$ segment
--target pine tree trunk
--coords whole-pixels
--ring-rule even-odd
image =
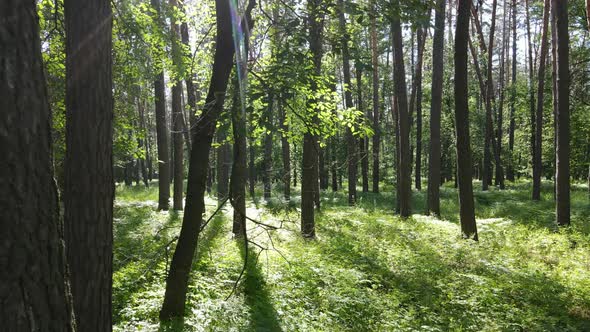
[[[530,145],[532,160],[536,159],[535,158],[535,135],[536,131],[535,126],[536,121],[535,118],[535,108],[534,85],[534,71],[533,54],[531,32],[530,25],[529,8],[528,1],[530,0],[525,0],[526,27],[527,31],[528,52],[529,74],[530,113],[530,122],[531,128]]]
[[[444,67],[444,46],[445,0],[437,0],[436,4],[435,19],[435,27],[433,39],[432,64],[431,112],[430,113],[430,144],[429,163],[428,186],[428,211],[436,216],[440,216],[440,192],[441,160],[441,120],[442,98]]]
[[[263,162],[264,166],[263,180],[264,198],[267,202],[271,197],[272,165],[272,146],[273,142],[272,135],[274,131],[273,124],[273,111],[274,97],[273,93],[269,93],[268,98],[268,106],[266,116],[266,132],[264,140],[264,158]]]
[[[67,0],[64,3],[66,30],[66,145],[64,203],[64,224],[67,256],[72,278],[72,290],[78,330],[83,331],[112,331],[111,291],[112,287],[112,241],[114,185],[113,178],[113,120],[112,71],[112,15],[110,2],[106,0],[81,1]]]
[[[289,131],[289,127],[286,121],[285,111],[282,103],[282,99],[279,99],[278,104],[279,117],[280,125],[282,130],[281,141],[282,156],[283,166],[283,176],[282,176],[284,188],[284,197],[285,201],[290,201],[291,177],[291,155],[290,146],[287,135]]]
[[[422,79],[422,75],[423,59],[427,29],[419,28],[417,35],[417,40],[418,48],[417,52],[416,73],[415,75],[416,79],[416,149],[415,172],[415,186],[417,190],[421,191],[421,184],[422,180],[421,176],[422,156]]]
[[[361,165],[362,191],[364,193],[368,192],[369,185],[368,182],[368,167],[367,142],[368,139],[364,136],[359,137],[359,153]],[[356,76],[357,90],[357,107],[360,112],[361,110],[366,118],[367,115],[363,104],[362,95],[362,71],[361,66],[357,64]]]
[[[478,237],[475,218],[473,194],[472,181],[472,166],[470,142],[469,123],[468,94],[468,71],[467,67],[468,59],[467,53],[469,34],[469,20],[471,0],[458,0],[456,31],[455,34],[454,58],[455,72],[454,84],[457,160],[460,212],[461,231],[464,237],[473,239],[477,241]]]
[[[74,331],[75,327],[63,242],[63,226],[60,220],[57,187],[54,178],[52,149],[51,116],[43,68],[36,1],[14,1],[3,1],[0,21],[8,24],[0,24],[0,61],[2,68],[0,72],[0,145],[2,149],[2,161],[0,165],[0,208],[2,212],[2,230],[0,234],[0,268],[1,278],[0,295],[2,306],[0,310],[0,320],[3,331]],[[90,286],[96,286],[92,278]]]
[[[372,159],[373,163],[372,172],[372,189],[373,193],[379,193],[380,167],[380,149],[381,139],[380,120],[379,85],[378,67],[379,63],[378,58],[379,54],[377,38],[376,19],[376,7],[375,0],[371,0],[371,11],[374,13],[371,15],[370,28],[371,56],[373,70],[372,73],[372,85],[373,89],[372,93],[373,109],[373,128],[374,134],[372,140]]]
[[[514,174],[514,156],[513,158],[514,150],[515,128],[516,91],[516,83],[517,75],[516,77],[517,61],[517,36],[516,15],[517,9],[516,4],[516,0],[512,0],[511,11],[512,9],[512,63],[511,94],[509,128],[509,159],[507,169],[507,180],[514,182],[515,179]]]

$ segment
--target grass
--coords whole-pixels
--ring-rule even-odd
[[[115,331],[441,331],[589,331],[590,326],[590,202],[585,187],[574,187],[572,194],[572,227],[558,230],[554,225],[554,205],[551,194],[546,194],[540,202],[530,202],[530,182],[517,182],[505,191],[475,192],[480,242],[461,240],[458,222],[457,194],[454,188],[445,186],[441,192],[442,220],[416,214],[410,220],[401,220],[392,214],[394,202],[390,187],[381,194],[362,194],[356,207],[348,207],[345,193],[324,192],[321,212],[317,216],[317,240],[304,240],[298,234],[297,191],[288,207],[281,201],[278,194],[267,203],[250,201],[249,216],[273,225],[282,224],[282,229],[268,233],[252,223],[248,224],[250,238],[257,245],[250,245],[245,272],[233,295],[228,299],[244,263],[245,252],[242,242],[231,237],[231,211],[226,209],[208,225],[201,237],[191,276],[186,317],[180,326],[160,327],[157,317],[164,293],[164,279],[181,218],[176,213],[156,212],[157,188],[118,188],[115,209],[115,238],[114,309]],[[414,193],[414,212],[421,213],[425,208],[425,191]],[[208,216],[216,208],[216,201],[207,197]],[[550,193],[552,186],[547,184],[543,192]]]

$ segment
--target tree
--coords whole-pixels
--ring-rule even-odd
[[[485,130],[484,153],[484,164],[482,170],[483,175],[482,178],[482,190],[488,190],[488,186],[491,181],[492,174],[491,173],[492,168],[491,163],[491,151],[490,146],[493,140],[492,107],[493,83],[492,73],[493,65],[493,51],[495,26],[496,16],[497,0],[493,0],[492,4],[491,23],[488,46],[487,53],[487,62],[485,99],[486,110],[485,119]]]
[[[216,46],[210,84],[203,111],[197,122],[193,136],[190,157],[185,210],[177,245],[171,263],[167,279],[164,300],[160,314],[160,319],[166,321],[183,316],[190,271],[202,223],[202,216],[205,211],[204,195],[209,163],[209,155],[217,121],[223,108],[225,93],[233,63],[234,46],[232,37],[231,18],[229,2],[221,0],[216,0],[216,15],[217,27]],[[248,19],[255,2],[251,0],[248,4],[245,15]]]
[[[545,68],[547,59],[548,47],[548,24],[550,12],[550,0],[544,0],[544,8],[541,38],[541,44],[539,65],[537,91],[537,99],[535,131],[535,140],[533,158],[533,181],[532,200],[541,200],[542,146],[542,139],[544,94],[545,72]]]
[[[428,186],[428,210],[435,215],[440,216],[440,195],[441,161],[441,141],[440,137],[442,98],[444,57],[444,34],[445,12],[446,0],[437,0],[436,4],[435,19],[435,29],[433,38],[432,69],[431,109],[430,120],[430,146],[429,163]]]
[[[182,108],[182,84],[181,80],[177,78],[173,83],[172,90],[172,107],[173,133],[172,137],[173,141],[173,156],[174,178],[173,201],[173,210],[183,210],[183,193],[184,171],[183,163],[184,159],[183,154],[183,134],[185,126]],[[180,76],[182,67],[182,55],[179,43],[180,36],[179,25],[175,23],[175,17],[173,16],[171,21],[172,45],[172,58],[176,71],[176,75]],[[169,3],[172,8],[176,9],[178,5],[176,0],[170,0]]]
[[[170,188],[170,162],[168,142],[168,136],[165,93],[164,76],[163,68],[160,65],[155,67],[159,69],[156,75],[154,82],[155,109],[156,117],[156,133],[158,157],[159,200],[158,205],[158,210],[168,210],[169,206]],[[160,0],[151,0],[151,5],[156,11],[156,16],[155,20],[160,24]]]
[[[509,158],[506,175],[509,181],[514,181],[514,159],[513,161],[515,130],[516,94],[517,70],[517,39],[516,16],[517,11],[516,0],[512,0],[511,10],[512,18],[512,60],[511,65],[512,65],[511,88],[510,112],[509,125]]]
[[[557,87],[556,134],[556,173],[555,177],[556,181],[556,214],[557,224],[561,226],[566,226],[570,224],[570,145],[569,92],[570,83],[569,62],[569,42],[567,0],[552,0],[551,4],[555,9],[556,27],[557,79],[556,83]]]
[[[264,155],[263,162],[264,166],[263,179],[263,196],[266,201],[270,200],[271,197],[272,167],[273,134],[274,130],[272,127],[273,125],[273,114],[274,94],[269,91],[267,103],[268,101],[267,111],[265,115],[265,125],[267,130],[264,136]]]
[[[464,237],[478,240],[477,228],[475,218],[472,182],[472,172],[469,125],[468,90],[468,72],[467,68],[468,58],[467,50],[469,35],[469,20],[471,0],[459,0],[458,2],[454,52],[455,56],[454,63],[455,67],[454,82],[455,112],[456,141],[457,157],[457,177],[459,189],[460,216],[461,228]]]
[[[421,186],[422,146],[422,75],[423,59],[427,30],[421,26],[417,32],[417,42],[418,46],[416,68],[415,66],[416,92],[416,149],[415,172],[415,186],[417,190],[421,190]]]
[[[75,326],[67,277],[62,228],[60,221],[57,188],[53,175],[53,161],[51,137],[51,116],[42,60],[39,33],[39,27],[35,1],[5,1],[0,7],[0,22],[11,22],[0,26],[0,62],[2,66],[0,73],[0,145],[3,151],[3,160],[0,164],[0,207],[2,211],[0,239],[1,277],[0,295],[2,306],[0,317],[3,329],[7,331],[74,331]]]
[[[112,277],[112,233],[114,186],[113,177],[113,156],[112,152],[113,134],[112,61],[111,57],[112,41],[112,16],[110,2],[106,0],[82,1],[65,0],[64,4],[66,29],[66,145],[64,203],[65,240],[67,248],[67,256],[72,278],[72,291],[78,329],[82,331],[108,331],[112,329],[111,299]]]
[[[240,94],[240,88],[237,74],[234,80],[234,87],[231,111],[234,142],[233,153],[234,161],[232,165],[230,188],[230,197],[232,205],[234,209],[233,216],[233,232],[235,236],[242,236],[245,231],[246,221],[246,205],[245,194],[247,164],[246,119],[245,111],[241,106],[239,92]],[[244,77],[242,72],[239,77]],[[236,69],[244,67],[237,66]]]
[[[405,80],[405,72],[403,54],[403,44],[400,17],[395,14],[391,22],[392,38],[394,54],[394,71],[395,91],[398,113],[397,127],[399,128],[399,157],[398,166],[400,175],[398,180],[399,192],[400,214],[403,218],[411,216],[411,158],[410,151],[409,120],[407,94],[407,88]],[[399,0],[394,3],[399,9]]]
[[[380,168],[380,156],[379,158],[381,140],[380,138],[381,132],[380,127],[379,78],[379,63],[378,58],[379,54],[377,38],[376,19],[376,7],[375,0],[371,0],[371,5],[370,35],[372,70],[372,82],[373,120],[373,128],[374,134],[372,140],[372,158],[373,162],[372,177],[372,189],[373,193],[379,193]]]

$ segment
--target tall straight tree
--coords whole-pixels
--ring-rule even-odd
[[[369,188],[368,181],[368,167],[369,169],[368,160],[368,138],[364,136],[361,136],[358,141],[359,151],[359,155],[361,166],[362,192],[364,193],[368,192]],[[363,90],[362,81],[362,73],[363,75],[362,66],[358,63],[355,64],[356,70],[357,96],[357,107],[359,111],[362,111],[365,117],[370,118],[365,110],[363,103],[362,94]]]
[[[263,176],[263,195],[264,199],[268,201],[271,197],[272,177],[272,162],[273,140],[273,135],[274,131],[273,124],[273,116],[274,94],[269,90],[268,97],[268,102],[267,111],[265,115],[265,126],[267,130],[264,139],[264,152],[263,163],[264,167]]]
[[[371,8],[370,25],[370,37],[372,69],[372,87],[373,115],[373,128],[374,134],[372,140],[372,159],[373,163],[372,172],[372,189],[373,193],[379,193],[380,167],[380,146],[381,142],[380,121],[379,85],[379,60],[378,62],[379,53],[377,37],[376,16],[377,16],[375,0],[372,0],[370,4]]]
[[[472,167],[469,126],[468,89],[468,58],[469,20],[471,0],[458,0],[457,17],[455,36],[454,57],[455,72],[454,77],[455,117],[457,158],[457,177],[459,189],[460,216],[461,228],[464,237],[478,240],[477,226],[476,226],[474,206],[472,182]]]
[[[0,272],[1,276],[0,297],[1,301],[0,320],[3,331],[71,331],[75,329],[72,315],[71,300],[66,280],[66,268],[58,201],[57,187],[53,177],[51,118],[42,61],[36,1],[3,1],[0,7],[0,22],[10,22],[10,24],[0,24],[0,111],[0,144],[3,156],[0,165],[0,207],[2,214],[0,225]]]
[[[570,224],[570,169],[569,165],[570,157],[570,145],[569,90],[570,83],[569,62],[569,42],[567,0],[552,0],[551,5],[555,8],[556,32],[557,75],[556,80],[557,91],[556,130],[556,211],[557,224],[561,226],[566,226]]]
[[[548,25],[551,5],[550,0],[544,0],[543,21],[541,35],[541,44],[539,64],[538,74],[537,95],[537,102],[535,122],[535,135],[533,159],[533,179],[532,200],[541,200],[542,151],[542,138],[543,116],[544,102],[545,76],[545,72],[548,50]]]
[[[416,66],[415,64],[416,94],[416,148],[415,171],[415,186],[417,190],[421,190],[421,184],[422,148],[422,75],[422,71],[424,54],[425,42],[427,34],[427,29],[424,27],[419,27],[417,34],[417,45],[418,43]]]
[[[311,238],[315,237],[314,202],[318,184],[318,161],[317,138],[315,134],[308,129],[304,134],[301,179],[301,232],[304,237]],[[308,12],[308,36],[313,65],[313,74],[310,79],[310,87],[313,94],[319,89],[316,80],[321,74],[321,65],[323,53],[322,42],[324,15],[323,0],[308,0],[307,4]],[[315,113],[315,100],[311,97],[307,104],[308,111]]]
[[[158,210],[169,210],[170,186],[170,160],[168,142],[168,129],[167,124],[164,73],[161,64],[155,66],[158,70],[154,81],[155,110],[156,118],[156,135],[157,143],[158,163],[159,197]],[[151,0],[151,6],[155,9],[156,15],[155,19],[158,23],[158,26],[162,24],[160,16],[160,0]]]
[[[247,159],[246,122],[246,114],[240,102],[240,88],[238,79],[238,75],[235,75],[231,112],[233,135],[234,139],[233,154],[233,160],[230,185],[231,204],[234,210],[233,215],[233,232],[235,236],[242,236],[245,230],[246,220],[246,202],[245,198],[246,192],[245,187],[246,183]],[[246,64],[242,62],[241,66],[236,66],[237,71],[242,69]],[[245,70],[239,74],[242,78]]]
[[[172,89],[172,110],[173,132],[172,138],[173,142],[173,165],[174,169],[173,206],[173,210],[183,210],[183,193],[184,171],[183,162],[184,158],[183,141],[183,134],[185,126],[182,108],[182,82],[179,78],[173,82]],[[172,59],[178,75],[180,75],[182,68],[182,55],[181,50],[179,25],[175,23],[177,18],[172,17],[171,22],[171,27]],[[169,5],[174,9],[178,8],[177,0],[169,0]]]
[[[530,144],[532,159],[535,160],[535,132],[536,134],[535,125],[535,107],[534,84],[534,74],[533,51],[530,23],[529,4],[529,0],[525,0],[526,29],[528,46],[528,56],[529,78],[529,95],[530,119],[531,129]]]
[[[164,300],[160,313],[160,319],[166,321],[183,316],[190,271],[202,223],[202,216],[205,211],[204,198],[211,146],[217,121],[222,110],[230,73],[233,65],[234,46],[232,36],[232,23],[229,2],[222,0],[216,0],[216,15],[217,27],[216,46],[210,84],[203,111],[197,121],[193,135],[189,166],[186,201],[182,225],[177,244],[171,263],[167,279]],[[251,0],[246,9],[246,20],[251,28],[250,13],[255,3]]]
[[[514,172],[514,160],[513,160],[515,132],[516,93],[517,67],[517,32],[516,17],[517,11],[516,0],[512,0],[511,8],[512,22],[512,59],[511,66],[512,70],[511,81],[511,92],[509,124],[509,158],[506,175],[509,181],[515,181]]]
[[[72,291],[78,329],[82,331],[112,331],[111,291],[112,287],[112,241],[114,184],[113,179],[113,107],[112,84],[112,15],[110,1],[106,0],[79,1],[66,0],[64,4],[66,29],[66,141],[64,203],[65,242],[67,247],[67,257],[72,278]]]
[[[493,60],[495,24],[496,18],[497,0],[493,0],[492,5],[491,22],[487,54],[486,86],[485,101],[486,105],[485,120],[484,160],[484,164],[482,168],[482,190],[488,190],[489,183],[491,182],[492,173],[491,172],[492,168],[491,163],[491,145],[493,140],[492,107],[493,83],[492,75],[493,73]]]
[[[406,79],[403,55],[403,43],[401,25],[399,16],[395,14],[391,22],[394,62],[394,72],[395,92],[398,112],[397,126],[399,129],[399,158],[398,162],[399,174],[398,184],[399,188],[399,195],[400,215],[405,218],[411,216],[411,161],[408,104]],[[395,4],[399,9],[399,0],[395,0]]]
[[[355,106],[353,104],[350,66],[350,55],[348,46],[348,42],[350,38],[346,25],[344,0],[338,0],[339,28],[341,39],[341,43],[343,67],[343,73],[345,104],[345,108],[349,109]],[[348,170],[348,205],[354,205],[357,197],[356,189],[357,179],[357,166],[358,162],[356,140],[350,127],[347,127],[346,131]]]
[[[441,135],[440,137],[441,118],[444,58],[444,45],[445,11],[446,0],[437,0],[436,4],[435,19],[435,27],[433,39],[432,64],[432,78],[431,101],[430,126],[430,146],[429,163],[428,186],[428,211],[436,216],[440,216],[440,197],[441,151]]]
[[[283,172],[282,176],[284,188],[284,198],[286,201],[290,201],[291,178],[291,156],[290,145],[287,135],[289,131],[289,126],[286,120],[285,110],[283,106],[283,102],[281,98],[279,98],[278,102],[279,124],[282,130],[281,137],[282,163],[283,161]]]

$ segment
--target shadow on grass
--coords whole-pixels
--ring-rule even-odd
[[[243,277],[243,290],[245,299],[245,303],[248,307],[248,311],[250,316],[247,331],[259,331],[280,332],[282,330],[277,313],[271,301],[270,293],[267,288],[266,281],[262,273],[258,260],[260,252],[256,251],[251,245],[248,248],[248,254],[246,268]],[[246,252],[243,243],[240,243],[239,246],[242,258],[246,260]]]

